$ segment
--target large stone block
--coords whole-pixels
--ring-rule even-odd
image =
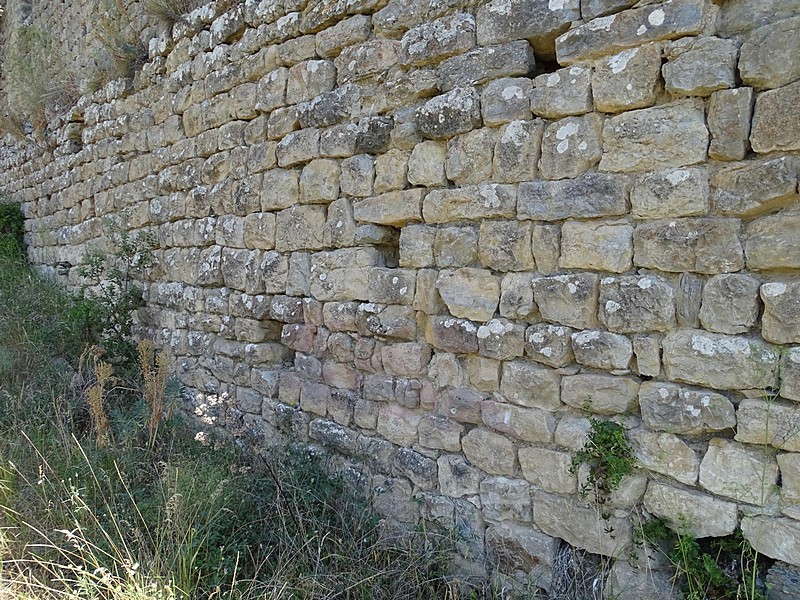
[[[758,301],[759,281],[748,275],[742,274],[727,274],[714,276],[708,279],[703,289],[702,306],[699,315],[703,328],[713,332],[731,334],[744,333],[750,330],[757,322],[760,307]]]
[[[341,164],[340,186],[342,194],[355,197],[366,197],[373,196],[375,172],[375,160],[369,155],[361,154],[343,160]]]
[[[557,368],[566,366],[574,360],[574,356],[571,344],[571,338],[572,328],[543,323],[533,325],[527,328],[525,338],[525,354],[536,361]]]
[[[708,124],[711,135],[711,142],[709,146],[709,157],[718,160],[742,160],[750,148],[750,124],[754,101],[752,88],[746,87],[714,92],[711,96],[708,111]]]
[[[658,171],[637,176],[631,192],[631,213],[635,218],[646,219],[660,219],[690,216],[698,216],[707,214],[710,208],[708,174],[704,167],[690,167]]]
[[[746,398],[740,402],[737,412],[738,425],[735,440],[751,444],[770,445],[782,450],[793,452],[800,452],[800,407],[795,403],[755,398]]]
[[[301,163],[308,162],[320,156],[320,134],[319,130],[311,128],[289,133],[279,142],[276,148],[276,154],[279,166],[286,167],[297,165]]]
[[[478,353],[477,328],[471,321],[464,319],[459,319],[443,316],[430,317],[428,326],[426,340],[436,348],[447,352],[464,353]]]
[[[338,198],[340,189],[340,179],[341,169],[338,161],[330,159],[315,159],[308,163],[302,170],[299,181],[301,201],[305,203],[328,203]]]
[[[795,343],[800,342],[800,283],[796,282],[781,283],[772,281],[761,286],[760,291],[761,298],[764,303],[764,313],[762,319],[762,337],[767,341],[779,344]]]
[[[423,204],[423,217],[426,223],[445,223],[449,221],[465,220],[477,220],[495,218],[514,218],[517,200],[516,187],[509,185],[485,184],[476,186],[466,186],[460,189],[432,190],[426,195]]]
[[[457,422],[447,418],[436,415],[425,415],[418,425],[419,443],[423,446],[430,448],[439,449],[451,452],[461,452],[461,446],[460,439],[465,427]],[[474,491],[477,493],[477,483]]]
[[[800,213],[791,211],[763,217],[752,221],[746,228],[746,234],[745,251],[748,269],[757,270],[786,269],[793,269],[800,268],[800,218]]]
[[[735,87],[736,81],[736,66],[738,50],[735,41],[714,37],[701,37],[699,38],[684,38],[668,45],[666,51],[667,62],[662,69],[666,84],[666,90],[674,96],[708,96],[716,90]]]
[[[640,383],[631,378],[608,375],[580,374],[576,375],[564,376],[562,380],[561,400],[566,404],[575,408],[589,411],[596,414],[614,415],[627,412],[632,408],[636,401]]]
[[[525,447],[519,450],[518,456],[521,469],[525,478],[535,486],[547,492],[562,494],[571,494],[577,491],[577,482],[575,474],[570,472],[573,457],[570,453],[540,448]]]
[[[529,442],[548,443],[552,440],[555,429],[555,418],[547,411],[536,408],[523,408],[505,403],[486,401],[482,407],[481,416],[484,424],[513,438]]]
[[[524,361],[515,360],[503,363],[500,390],[501,394],[510,402],[519,406],[544,409],[550,411],[556,411],[563,407],[560,398],[560,388],[561,376],[553,369],[543,367]]]
[[[530,96],[531,111],[536,115],[547,118],[559,118],[574,115],[584,114],[592,110],[591,81],[592,70],[586,67],[574,66],[538,76],[533,80],[534,86]]]
[[[540,119],[530,121],[516,120],[502,126],[497,133],[493,157],[493,180],[500,183],[512,183],[531,180],[536,178],[538,171],[538,162],[541,150],[541,142],[544,128],[544,124]]]
[[[779,355],[777,349],[761,340],[710,333],[699,330],[683,330],[668,333],[663,342],[663,358],[667,376],[671,380],[697,384],[723,390],[761,389],[775,386]]]
[[[650,481],[644,500],[644,507],[654,515],[668,519],[671,523],[683,526],[686,533],[698,538],[724,536],[733,532],[737,525],[737,507],[735,503],[724,501],[696,491],[676,488],[663,483]]]
[[[675,294],[672,286],[663,278],[653,275],[635,276],[605,277],[600,281],[599,319],[610,331],[621,333],[634,333],[650,331],[669,331],[676,326],[675,311]]]
[[[479,234],[475,227],[445,227],[437,231],[434,246],[434,254],[436,265],[440,267],[462,267],[471,265],[477,261]]]
[[[336,81],[336,70],[332,61],[324,60],[312,60],[299,63],[289,69],[286,93],[286,102],[291,105],[310,100],[317,96],[333,89]]]
[[[596,109],[602,112],[614,113],[653,106],[661,89],[661,50],[659,44],[647,44],[642,46],[631,48],[595,62],[595,69],[592,78],[592,95]]]
[[[800,149],[800,81],[779,88],[764,92],[758,95],[756,99],[750,139],[753,150],[758,153],[766,153],[774,151],[787,151]]]
[[[539,308],[542,318],[548,321],[580,329],[592,329],[596,324],[598,285],[598,276],[593,273],[575,273],[577,274],[563,275],[534,279],[533,283],[534,297]]]
[[[744,266],[743,252],[739,239],[740,223],[739,219],[682,218],[680,219],[659,221],[637,225],[633,235],[634,253],[634,262],[636,266],[671,272],[695,272],[709,274],[725,273],[741,270]]]
[[[524,355],[524,326],[504,319],[493,319],[478,328],[477,335],[480,355],[498,360],[508,360]]]
[[[765,212],[769,212],[786,205],[797,199],[798,161],[793,157],[782,157],[776,159],[761,161],[749,161],[719,170],[711,178],[711,185],[715,188],[714,201],[717,211],[725,215],[749,217]]]
[[[493,317],[499,302],[500,287],[498,279],[489,271],[469,268],[464,268],[453,271],[441,271],[436,284],[442,298],[453,316],[481,321],[487,321]]]
[[[337,82],[340,86],[351,81],[357,81],[382,74],[398,62],[398,55],[401,43],[396,40],[378,38],[344,48],[334,62],[337,73]]]
[[[800,348],[796,347],[790,347],[784,351],[781,362],[780,375],[781,380],[780,395],[785,398],[793,400],[800,401]]]
[[[464,133],[481,125],[480,96],[474,87],[456,87],[450,91],[430,100],[417,110],[416,116],[418,129],[423,136],[434,139],[448,138],[460,133]]]
[[[493,154],[493,150],[495,143],[495,131],[490,128],[481,128],[452,138],[448,141],[445,168],[446,176],[457,185],[472,184],[480,183],[491,179]]]
[[[319,32],[315,37],[317,54],[324,58],[334,57],[345,47],[361,43],[367,40],[371,31],[371,25],[370,18],[365,15],[355,15]]]
[[[786,518],[772,518],[768,516],[757,515],[755,516],[747,516],[742,519],[741,527],[743,535],[750,543],[754,550],[771,558],[789,563],[800,567],[800,523],[794,519]]]
[[[716,26],[718,31],[728,37],[738,34],[746,33],[755,28],[789,17],[797,16],[798,8],[794,0],[763,0],[759,1],[747,0],[728,0],[716,16]]]
[[[695,100],[685,100],[666,105],[632,111],[613,117],[606,122],[603,128],[603,154],[599,168],[606,171],[627,172],[650,170],[656,168],[679,167],[705,161],[709,137],[705,122],[705,113],[702,103]]]
[[[544,224],[542,225],[535,225],[532,229],[532,236],[533,252],[538,273],[544,275],[552,275],[557,269],[560,256],[560,225]]]
[[[576,362],[587,367],[606,370],[627,370],[633,355],[633,349],[631,341],[626,337],[621,335],[599,330],[587,330],[571,334],[572,345]]]
[[[497,271],[534,271],[534,260],[531,245],[531,223],[524,221],[493,221],[487,220],[481,222],[479,244],[479,255],[481,262],[484,266]]]
[[[447,178],[445,172],[445,163],[447,155],[447,147],[443,142],[431,141],[424,141],[414,146],[408,161],[408,180],[411,184],[429,187],[443,187],[447,185]]]
[[[406,32],[401,39],[399,54],[399,61],[401,65],[422,66],[436,63],[445,58],[470,50],[475,44],[475,34],[476,26],[474,18],[466,13],[457,13],[452,15],[424,23]]]
[[[642,384],[639,391],[639,403],[643,421],[650,429],[681,434],[696,434],[734,429],[736,425],[735,409],[731,401],[724,395],[707,390],[698,390],[679,386],[671,383],[650,381]]]
[[[687,485],[695,485],[699,474],[700,457],[682,440],[672,433],[655,433],[642,429],[637,429],[629,432],[628,436],[637,462],[645,469],[665,475]]]
[[[800,15],[760,27],[752,31],[742,44],[739,62],[739,71],[743,82],[758,89],[768,89],[777,88],[800,79],[800,20]],[[774,60],[778,56],[786,57],[782,60]]]
[[[746,446],[736,442],[717,438],[709,440],[709,445],[700,467],[699,484],[705,489],[715,494],[730,498],[739,502],[761,506],[766,505],[775,494],[778,478],[778,465],[775,457],[766,453],[760,448],[753,446]]]
[[[443,61],[439,67],[439,87],[445,91],[464,86],[480,85],[494,79],[527,75],[535,66],[534,54],[529,44],[521,40],[493,46],[483,46]]]
[[[310,273],[310,290],[313,297],[318,300],[326,302],[358,299],[367,301],[369,296],[369,275],[371,271],[370,267],[382,266],[382,257],[375,248],[365,247],[363,248],[348,248],[326,252],[319,252],[312,255]]]
[[[493,80],[487,84],[482,94],[481,101],[483,121],[486,126],[496,126],[518,120],[530,120],[532,116],[529,99],[532,83],[530,79],[522,77],[514,78],[509,77]]]
[[[615,175],[596,173],[589,173],[579,178],[562,181],[533,181],[521,183],[518,191],[517,214],[520,219],[527,219],[549,221],[558,221],[570,218],[590,218],[621,215],[627,213],[627,202],[629,186],[627,178]]]
[[[514,444],[506,437],[482,428],[473,428],[462,440],[462,446],[464,454],[469,461],[487,473],[494,475],[513,475],[516,456]]]
[[[504,477],[487,477],[480,483],[480,499],[484,514],[487,519],[500,522],[507,521],[530,522],[532,518],[532,505],[530,484],[526,481]]]
[[[590,222],[568,221],[563,224],[561,234],[561,253],[559,264],[561,268],[589,269],[619,273],[630,270],[632,266],[633,250],[632,238],[634,229],[631,225],[624,224],[616,225]]]
[[[490,526],[486,530],[485,541],[489,560],[504,573],[538,588],[549,589],[553,578],[553,572],[560,541],[535,529],[507,522],[501,522]]]
[[[278,251],[282,252],[309,249],[320,249],[324,246],[323,233],[326,220],[326,209],[322,206],[294,206],[278,213],[276,220],[276,235],[275,246]]]
[[[422,416],[423,415],[394,404],[384,404],[380,409],[377,424],[377,431],[384,437],[391,442],[399,445],[408,447],[417,440],[417,429]]]
[[[401,227],[410,222],[421,220],[421,207],[425,191],[420,189],[414,189],[390,192],[374,197],[356,201],[353,206],[353,217],[360,222],[371,223]]]
[[[437,461],[440,491],[447,496],[456,498],[479,495],[480,484],[485,475],[461,456],[443,455]]]
[[[565,118],[547,125],[543,134],[539,170],[543,178],[552,180],[578,177],[600,161],[603,151],[600,141],[602,121],[599,115],[592,113],[584,116]]]
[[[533,299],[533,292],[531,284],[534,277],[533,273],[506,273],[501,282],[501,291],[499,311],[504,318],[534,321],[538,315],[538,308]]]

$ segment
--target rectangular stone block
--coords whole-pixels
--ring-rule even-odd
[[[439,190],[431,190],[425,197],[423,203],[423,217],[426,223],[445,223],[449,221],[466,220],[477,220],[495,218],[514,218],[517,201],[517,192],[515,187],[510,185],[486,184],[478,186],[467,186],[459,189]]]
[[[757,270],[786,269],[795,269],[800,267],[800,245],[798,241],[800,234],[800,214],[794,211],[761,217],[752,221],[747,227],[746,232],[745,251],[748,269]]]
[[[590,173],[579,178],[562,181],[536,181],[524,182],[519,185],[517,205],[517,214],[519,219],[530,219],[538,221],[559,221],[570,218],[589,218],[621,215],[626,214],[629,185],[627,177],[610,174]]]
[[[639,383],[631,378],[606,375],[581,374],[562,377],[561,401],[574,408],[588,410],[595,414],[603,414],[607,415],[620,414],[629,411],[636,402],[639,389]]]
[[[760,93],[756,99],[750,139],[753,150],[758,153],[766,153],[774,151],[788,151],[800,149],[800,81],[776,89]]]
[[[366,247],[362,248],[350,248],[312,254],[311,259],[311,276],[310,287],[312,296],[321,301],[368,300],[369,278],[370,267],[382,266],[382,258],[375,248]]]
[[[748,161],[736,164],[718,171],[711,177],[711,183],[714,188],[714,201],[717,211],[725,215],[748,217],[756,216],[764,212],[770,212],[789,204],[797,199],[798,161],[793,157],[784,157],[763,161]]]
[[[402,37],[399,53],[399,63],[405,66],[423,66],[438,62],[445,58],[463,53],[475,46],[475,31],[476,27],[474,17],[466,13],[457,13],[452,15],[426,22],[406,32]]]
[[[624,224],[615,225],[591,222],[568,221],[563,224],[561,232],[561,251],[559,266],[563,268],[589,269],[619,273],[630,270],[632,266],[633,250],[632,236],[634,231],[632,226]]]
[[[676,327],[674,288],[665,279],[653,275],[636,276],[606,277],[600,280],[599,321],[611,331],[619,333],[636,333],[650,331],[668,331]]]
[[[410,222],[421,220],[421,211],[425,190],[419,189],[389,192],[375,197],[355,201],[353,207],[353,215],[356,221],[402,227]]]
[[[492,168],[493,180],[499,183],[512,183],[536,179],[541,148],[541,143],[544,127],[543,121],[538,119],[530,121],[516,120],[502,126],[497,133],[494,151]]]
[[[596,325],[598,277],[595,273],[575,273],[577,274],[563,275],[534,279],[533,283],[534,297],[539,308],[542,318],[549,321],[581,329],[589,329]]]
[[[444,60],[439,66],[439,85],[441,90],[448,91],[458,87],[479,85],[498,78],[507,77],[525,76],[534,68],[535,62],[533,51],[528,42],[521,40],[498,45],[481,47]]]
[[[708,214],[710,208],[708,172],[705,167],[684,167],[652,172],[637,176],[631,190],[631,213],[634,218],[645,219],[660,219],[689,216],[700,216]]]
[[[726,90],[719,90],[711,95],[708,111],[708,124],[711,136],[711,140],[709,148],[709,157],[718,160],[742,160],[750,148],[749,140],[751,116],[754,104],[753,89],[748,87]]]
[[[592,95],[596,109],[602,112],[615,113],[653,106],[662,89],[661,78],[661,49],[659,44],[653,43],[627,49],[611,56],[597,60],[592,78]]]

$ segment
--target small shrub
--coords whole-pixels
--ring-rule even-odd
[[[139,33],[134,26],[134,19],[123,0],[107,0],[94,29],[93,34],[100,47],[100,51],[95,58],[95,64],[86,81],[87,92],[95,91],[107,83],[120,78],[130,79],[145,62],[148,55],[147,50],[140,38]]]
[[[21,257],[23,252],[24,218],[20,205],[12,202],[0,201],[0,256],[8,257],[12,258]]]
[[[155,22],[170,27],[177,23],[181,23],[186,21],[185,16],[202,3],[197,0],[147,0],[144,4],[144,10]]]

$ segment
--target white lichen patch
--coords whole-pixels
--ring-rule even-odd
[[[629,62],[638,52],[639,48],[633,48],[621,52],[608,59],[607,63],[613,74],[618,74],[625,70]]]
[[[783,295],[787,290],[786,284],[782,283],[774,282],[770,282],[772,283],[767,283],[761,286],[761,291],[763,296],[770,297],[775,297]]]
[[[659,26],[663,24],[665,19],[665,14],[664,9],[658,8],[648,15],[648,21],[651,25],[655,27]]]

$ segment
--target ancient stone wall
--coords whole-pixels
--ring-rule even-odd
[[[632,552],[632,535],[644,515],[666,516],[697,537],[724,536],[740,527],[757,550],[777,560],[800,566],[800,196],[800,9],[794,0],[673,0],[636,6],[629,0],[321,0],[208,4],[150,43],[150,59],[132,83],[114,82],[81,100],[43,147],[5,145],[0,181],[7,194],[24,203],[31,260],[78,286],[76,266],[91,245],[103,242],[103,220],[111,216],[158,237],[157,265],[149,274],[138,329],[175,355],[178,375],[202,406],[223,402],[265,441],[292,440],[329,448],[374,491],[378,508],[400,523],[442,518],[461,534],[475,562],[488,555],[504,575],[548,588],[560,544],[619,559],[611,576],[620,598],[667,597],[669,577]],[[571,459],[585,442],[591,415],[623,423],[639,465],[601,511],[580,493],[585,472],[570,473]]]

